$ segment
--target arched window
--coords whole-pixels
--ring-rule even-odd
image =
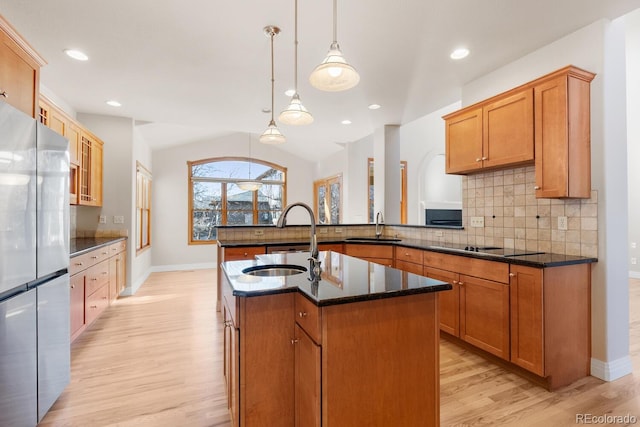
[[[215,242],[217,238],[217,225],[272,225],[276,223],[285,205],[286,185],[286,168],[269,162],[241,157],[222,157],[188,162],[189,178],[189,216],[190,244],[209,243]]]

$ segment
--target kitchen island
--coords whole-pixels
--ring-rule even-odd
[[[231,414],[234,426],[337,426],[356,425],[379,426],[439,426],[439,353],[438,292],[451,289],[450,284],[332,252],[320,252],[323,273],[313,281],[306,253],[262,255],[253,260],[226,262],[222,264],[222,292],[225,327],[225,370]],[[308,271],[288,276],[259,276],[244,274],[244,269],[267,264],[304,266]]]

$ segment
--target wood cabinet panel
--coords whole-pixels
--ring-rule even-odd
[[[438,294],[438,307],[440,318],[439,324],[441,330],[455,336],[460,336],[460,297],[459,274],[452,272],[429,267],[424,267],[423,275],[430,278],[447,282],[452,285],[452,289],[448,291],[443,291]]]
[[[295,427],[319,427],[321,423],[321,347],[312,340],[299,325],[296,325],[295,331]]]
[[[85,321],[86,325],[90,325],[109,305],[109,289],[108,284],[105,284],[90,295],[87,295],[86,290],[86,284],[85,287]]]
[[[295,320],[316,343],[320,344],[322,339],[321,334],[321,311],[315,304],[299,293],[296,293],[295,298]]]
[[[108,284],[109,280],[109,260],[105,260],[86,270],[85,275],[85,292],[87,296],[92,294],[96,291],[103,286]]]
[[[474,258],[460,256],[428,251],[424,252],[424,266],[437,268],[445,270],[463,273],[467,275],[502,283],[509,283],[509,264],[505,263]]]
[[[548,198],[589,198],[591,194],[590,180],[591,176],[590,125],[590,82],[595,75],[571,67],[568,72],[557,77],[534,86],[535,106],[536,196]]]
[[[452,174],[472,171],[481,169],[482,165],[481,161],[483,154],[483,132],[482,127],[483,123],[482,108],[476,108],[455,115],[446,117],[445,131],[446,151],[446,173]]]
[[[247,260],[254,259],[256,255],[265,254],[265,246],[244,246],[242,247],[232,247],[224,248],[223,256],[224,256],[223,262],[229,261],[242,260]]]
[[[507,285],[460,274],[459,282],[460,288],[460,338],[486,351],[506,360],[510,360],[510,347],[509,286]]]
[[[320,243],[317,248],[321,251],[330,251],[340,253],[344,253],[344,246],[343,244],[335,243],[327,244],[329,243]]]
[[[423,275],[423,268],[422,264],[418,264],[410,262],[400,260],[396,260],[394,268],[409,272],[414,274]]]
[[[351,256],[362,258],[374,258],[390,260],[392,261],[394,257],[394,247],[390,245],[366,244],[354,244],[350,243],[345,245],[345,254]]]
[[[534,162],[534,124],[533,91],[529,88],[522,91],[490,103],[483,107],[483,145],[482,168],[493,168],[508,165],[514,166]]]
[[[84,281],[85,277],[84,274],[77,274],[70,277],[70,331],[72,336],[78,332],[83,326],[85,322],[84,319],[84,304],[85,300],[84,285],[85,285]]]
[[[543,307],[543,283],[542,270],[524,266],[515,265],[511,266],[510,300],[511,320],[511,361],[517,365],[522,367],[541,376],[545,376],[544,363],[544,342]]]
[[[423,258],[424,250],[420,249],[412,248],[408,248],[399,246],[395,246],[395,261],[401,261],[408,262],[421,265],[422,267],[423,262]]]
[[[39,56],[34,58],[35,53],[32,49],[24,50],[28,46],[4,19],[0,16],[0,100],[4,101],[32,117],[37,118],[39,112],[38,105],[39,82],[40,66],[45,63]]]

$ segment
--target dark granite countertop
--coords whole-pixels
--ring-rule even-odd
[[[126,237],[102,237],[100,238],[74,238],[70,239],[70,257],[74,257],[98,248],[104,246],[126,239]]]
[[[255,260],[230,261],[222,264],[223,271],[229,281],[235,296],[248,297],[299,291],[318,306],[324,306],[403,296],[421,293],[435,292],[453,289],[450,284],[366,261],[334,252],[321,251],[319,255],[323,271],[320,280],[315,282],[309,281],[309,271],[289,276],[259,277],[242,274],[242,270],[248,267],[273,264],[289,264],[303,266],[309,269],[308,252],[296,253],[260,255]]]
[[[464,244],[443,243],[417,239],[403,239],[396,241],[387,240],[385,241],[359,240],[355,237],[343,238],[324,238],[319,234],[317,243],[332,243],[382,244],[426,250],[481,259],[540,268],[545,268],[576,264],[591,263],[597,262],[597,258],[548,253],[540,253],[525,255],[525,251],[511,250],[499,254],[465,251]],[[228,247],[257,246],[300,245],[309,244],[309,238],[297,239],[280,239],[253,241],[242,240],[232,241],[218,241],[220,247]]]

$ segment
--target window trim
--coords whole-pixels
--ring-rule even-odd
[[[152,173],[138,161],[136,161],[136,219],[135,240],[136,256],[141,253],[151,248],[152,242],[152,228],[151,224],[152,208],[151,198],[152,192]],[[143,217],[142,212],[140,212],[140,222],[138,222],[138,211],[144,211],[144,210],[148,210],[147,231],[147,244],[142,246],[142,219]],[[138,181],[140,177],[148,181],[147,185],[142,184],[143,190],[143,194],[139,194],[140,188]],[[145,209],[143,200],[146,199],[147,208]]]
[[[201,164],[226,161],[242,161],[260,164],[281,171],[285,178],[281,181],[265,181],[255,180],[267,184],[271,182],[282,185],[282,208],[286,207],[287,185],[287,168],[281,165],[271,162],[259,159],[249,157],[225,156],[202,159],[195,161],[187,161],[188,191],[188,229],[187,236],[189,245],[205,245],[216,244],[218,240],[193,240],[193,184],[192,167]],[[198,181],[219,182],[223,184],[222,199],[221,201],[223,208],[222,212],[226,212],[226,203],[227,199],[226,184],[242,181],[249,181],[245,178],[232,179],[226,178],[197,178]],[[257,206],[257,192],[253,193],[253,225],[260,225],[256,223],[259,211],[254,208]],[[223,213],[223,221],[226,221],[226,217]],[[228,224],[220,224],[226,226]]]

